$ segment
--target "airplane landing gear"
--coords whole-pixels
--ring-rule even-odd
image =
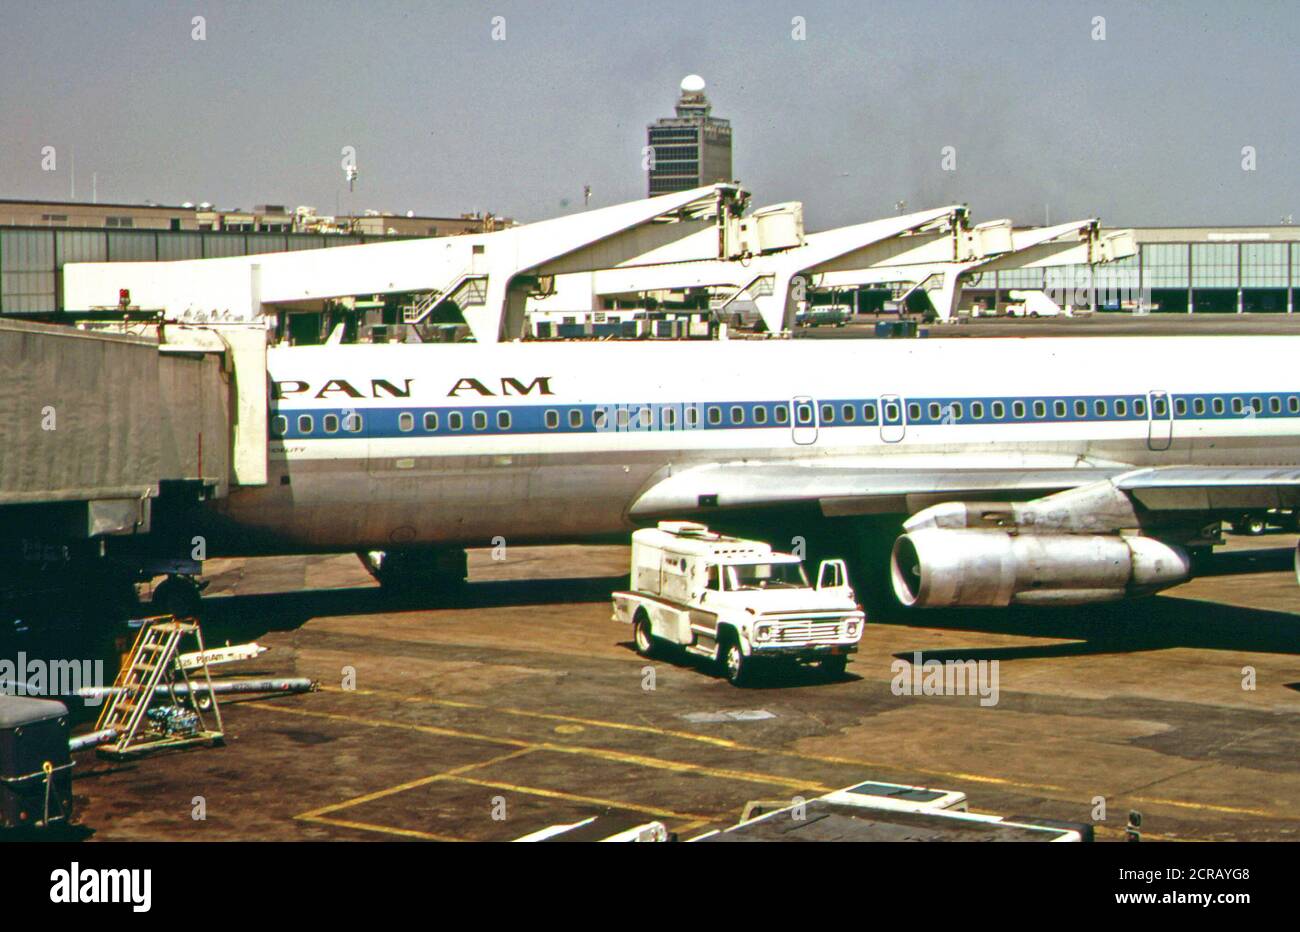
[[[467,577],[467,558],[465,550],[423,548],[391,551],[371,551],[358,553],[358,558],[366,569],[385,590],[406,593],[421,591],[441,592],[454,591],[464,585]]]
[[[171,574],[154,590],[151,602],[154,611],[179,617],[195,617],[200,613],[202,605],[201,593],[208,583],[196,581],[194,577],[175,574]]]

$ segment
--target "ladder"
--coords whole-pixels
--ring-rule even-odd
[[[223,726],[206,659],[193,665],[178,662],[177,651],[186,638],[193,640],[201,659],[205,650],[199,625],[192,621],[177,621],[173,615],[144,620],[129,659],[120,670],[109,699],[98,720],[95,731],[114,730],[118,736],[117,742],[100,747],[99,754],[118,757],[160,748],[201,743],[219,743],[223,735]],[[207,687],[201,700],[190,678],[190,670],[198,671]],[[209,727],[202,713],[206,703],[215,718],[215,728]],[[187,686],[181,697],[175,691],[178,677]],[[167,696],[171,701],[155,702]]]

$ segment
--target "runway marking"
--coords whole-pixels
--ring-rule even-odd
[[[416,696],[384,690],[342,690],[336,687],[322,687],[322,691],[400,698],[404,701],[499,713],[531,718],[579,723],[588,726],[647,733],[696,742],[739,752],[778,756],[815,763],[825,763],[868,768],[881,768],[892,771],[921,773],[926,775],[986,784],[1065,793],[1067,788],[1054,785],[1027,783],[1010,779],[956,771],[948,771],[825,755],[810,754],[778,748],[757,747],[732,740],[672,729],[665,729],[654,726],[570,716],[560,714],[452,700]]]

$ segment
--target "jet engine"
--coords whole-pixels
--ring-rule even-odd
[[[892,585],[898,598],[904,605],[922,607],[1004,607],[1010,605],[1066,605],[1112,601],[1151,593],[1186,581],[1191,575],[1191,560],[1186,550],[1149,537],[1089,534],[1020,533],[990,529],[924,527],[908,531],[895,541],[892,556]],[[1296,569],[1300,573],[1300,550]]]

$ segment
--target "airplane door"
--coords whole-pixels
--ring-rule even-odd
[[[796,444],[807,445],[815,443],[818,436],[818,419],[817,406],[812,398],[805,396],[795,396],[791,402],[791,419],[793,440]]]
[[[1154,451],[1169,450],[1172,441],[1173,421],[1172,402],[1167,392],[1160,390],[1148,391],[1148,448]]]
[[[893,443],[903,440],[906,428],[904,406],[900,397],[896,395],[882,395],[879,400],[880,420],[880,432],[881,438],[884,442]]]

